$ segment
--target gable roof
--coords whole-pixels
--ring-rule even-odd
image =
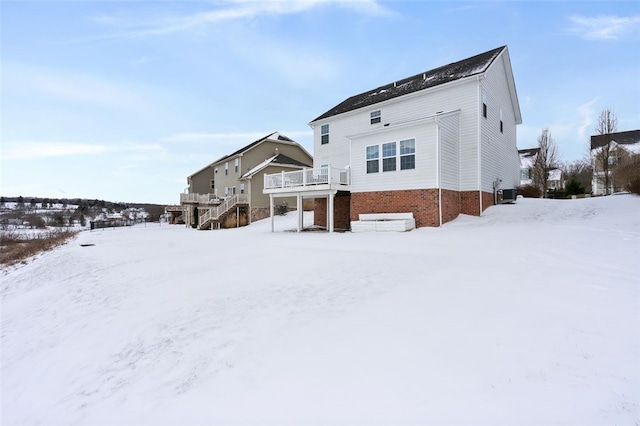
[[[291,158],[283,154],[277,154],[265,160],[261,163],[249,170],[241,176],[241,179],[251,177],[268,166],[271,165],[276,165],[287,166],[296,168],[300,168],[311,167],[311,165],[306,164]]]
[[[375,104],[404,95],[433,87],[471,76],[484,73],[499,55],[505,50],[507,46],[502,46],[493,50],[412,76],[351,97],[337,105],[315,119],[310,123],[326,118]]]
[[[606,145],[611,142],[615,142],[619,145],[631,145],[640,144],[640,130],[635,130],[631,131],[620,132],[600,135],[591,136],[591,148],[592,150]]]
[[[520,159],[521,168],[532,168],[535,162],[540,151],[539,146],[538,148],[520,149],[518,152]]]
[[[271,140],[291,142],[295,142],[293,140],[278,132],[274,132],[261,138],[232,153],[228,155],[221,157],[213,163],[217,163],[223,160],[243,153],[249,150],[260,143],[268,139]]]
[[[188,179],[197,174],[201,172],[226,159],[228,159],[244,153],[261,143],[268,140],[286,142],[296,144],[306,153],[311,157],[303,147],[293,140],[282,134],[278,132],[274,132],[257,140],[230,154],[224,156],[216,160],[188,176]]]

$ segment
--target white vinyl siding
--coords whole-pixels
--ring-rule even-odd
[[[440,178],[441,184],[441,188],[458,191],[460,190],[460,161],[459,116],[457,114],[445,117],[439,119],[440,154],[441,158],[440,162],[441,168]]]
[[[405,124],[440,112],[460,109],[459,136],[461,141],[460,152],[460,190],[478,190],[477,152],[478,142],[479,94],[477,81],[475,78],[444,85],[428,90],[407,95],[380,103],[385,112],[385,123],[389,123],[388,127],[379,128],[379,132],[374,131],[369,122],[362,119],[362,111],[358,110],[325,119],[314,124],[314,164],[329,164],[333,167],[342,168],[350,165],[352,176],[352,191],[365,190],[375,190],[375,182],[365,183],[359,181],[365,174],[365,146],[414,138],[416,142],[415,170],[402,170],[402,177],[398,176],[397,187],[409,189],[434,188],[436,184],[435,179],[425,178],[424,174],[435,167],[435,145],[429,146],[430,141],[435,141],[435,122],[422,122],[415,126]],[[331,132],[331,144],[321,145],[321,124],[330,124]]]
[[[493,192],[493,184],[496,179],[502,180],[500,188],[505,189],[514,188],[520,184],[520,163],[516,145],[516,126],[511,97],[508,89],[506,72],[503,61],[500,56],[491,66],[487,72],[487,76],[481,83],[486,93],[488,108],[488,118],[481,121],[482,146],[481,150],[482,162],[482,191]],[[502,131],[500,131],[500,124],[502,120]]]

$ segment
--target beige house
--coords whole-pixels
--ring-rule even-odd
[[[253,142],[233,153],[223,157],[195,172],[187,178],[188,188],[180,196],[180,203],[182,207],[184,220],[187,225],[201,229],[209,229],[242,226],[269,216],[270,199],[268,195],[263,194],[264,175],[302,170],[312,165],[314,159],[300,144],[280,133],[275,132]],[[294,206],[296,201],[295,197],[280,200],[281,206]]]

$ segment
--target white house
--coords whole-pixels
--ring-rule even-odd
[[[348,228],[351,221],[366,213],[412,213],[417,226],[438,226],[455,218],[461,213],[479,215],[495,202],[497,190],[515,188],[520,183],[520,165],[516,142],[516,127],[522,120],[507,46],[503,46],[481,54],[400,80],[348,98],[309,122],[314,131],[314,176],[322,176],[322,170],[330,171],[331,179],[323,181],[321,198],[316,198],[316,225]],[[265,192],[274,197],[295,193],[302,197],[314,197],[314,191],[308,180],[293,189],[282,188],[284,182],[265,180]]]
[[[540,151],[540,148],[532,148],[528,149],[524,149],[518,150],[520,161],[520,186],[531,185],[533,184],[534,167],[537,160],[537,157]]]
[[[607,134],[591,136],[591,157],[593,170],[592,185],[592,191],[594,195],[606,195],[624,189],[625,183],[624,177],[618,176],[616,172],[618,168],[634,158],[640,157],[640,130],[627,131]]]

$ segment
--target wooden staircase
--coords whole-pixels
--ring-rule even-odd
[[[205,212],[199,216],[198,229],[203,230],[212,227],[214,223],[218,223],[232,211],[237,207],[242,206],[246,206],[249,204],[247,194],[237,194],[224,200],[224,202],[217,206],[199,210],[205,210]]]

